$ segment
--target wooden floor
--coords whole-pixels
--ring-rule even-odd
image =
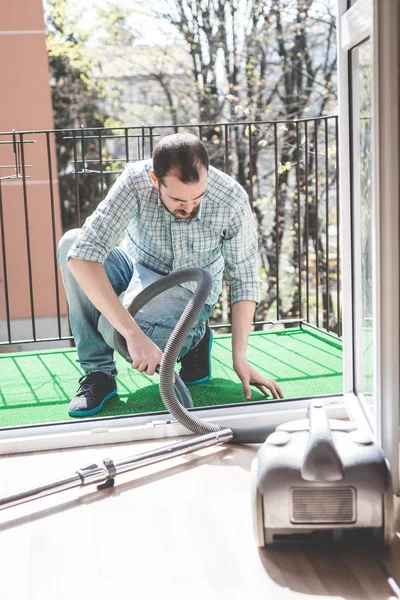
[[[219,599],[257,600],[306,599],[386,600],[396,598],[376,557],[366,549],[357,551],[336,551],[326,548],[276,548],[259,551],[253,540],[250,501],[250,465],[257,447],[229,447],[211,448],[118,476],[116,487],[98,492],[93,485],[61,493],[0,512],[0,595],[3,600],[106,600],[169,598],[176,600]],[[119,459],[156,447],[160,442],[136,443],[0,457],[0,496],[72,475],[77,469],[109,457]],[[391,555],[381,560],[388,570],[400,582],[400,540],[397,536]]]

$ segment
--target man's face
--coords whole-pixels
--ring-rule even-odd
[[[182,183],[177,176],[171,175],[165,176],[161,184],[155,177],[154,172],[150,172],[153,183],[158,189],[160,199],[164,205],[176,218],[183,219],[193,218],[198,212],[200,207],[200,203],[206,191],[207,181],[207,170],[203,167],[199,172],[199,181],[194,183]]]

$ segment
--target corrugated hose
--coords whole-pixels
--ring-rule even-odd
[[[186,409],[194,406],[189,392],[177,373],[174,374],[174,367],[180,351],[186,339],[209,295],[212,285],[212,278],[207,270],[200,268],[186,268],[174,272],[151,284],[140,292],[126,308],[133,318],[139,310],[152,299],[174,286],[191,281],[197,281],[197,286],[192,296],[173,331],[165,348],[160,366],[158,370],[160,377],[159,386],[162,399],[166,408],[175,419],[189,430],[197,434],[204,434],[222,430],[230,425],[220,426],[198,418]],[[233,433],[232,443],[263,443],[274,428],[268,427],[257,427],[255,428],[230,428]],[[128,352],[125,338],[115,329],[114,334],[114,343],[117,350],[128,362],[132,362]]]

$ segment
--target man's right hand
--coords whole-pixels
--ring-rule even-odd
[[[133,335],[126,339],[128,352],[132,360],[132,368],[145,373],[150,376],[154,374],[157,366],[161,363],[163,354],[156,344],[138,328],[138,331]]]

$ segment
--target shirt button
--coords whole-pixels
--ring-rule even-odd
[[[179,244],[175,244],[175,248],[179,248]]]

